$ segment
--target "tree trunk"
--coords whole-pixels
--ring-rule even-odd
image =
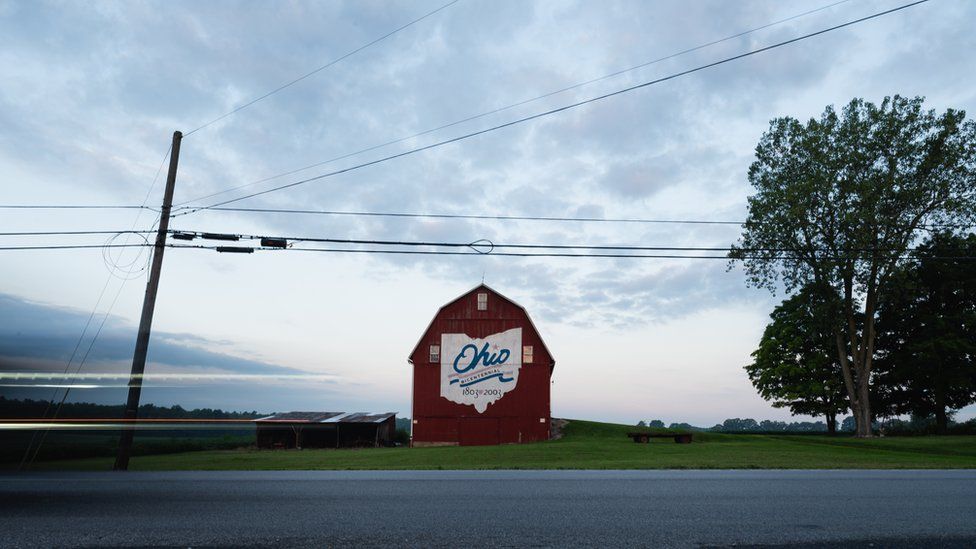
[[[844,316],[846,321],[851,364],[844,368],[844,364],[847,360],[846,353],[841,358],[846,381],[846,377],[851,377],[851,370],[857,375],[853,380],[853,387],[848,388],[849,393],[853,388],[855,394],[851,399],[852,414],[857,425],[856,432],[857,437],[872,437],[870,417],[869,386],[869,376],[870,360],[867,354],[868,350],[868,345],[865,339],[870,335],[869,326],[865,326],[864,337],[859,337],[854,308],[853,283],[852,277],[848,276],[844,282]],[[870,308],[871,298],[869,294],[866,305]],[[840,342],[837,343],[840,351]],[[870,316],[866,314],[866,320]]]
[[[943,435],[947,433],[948,429],[948,416],[945,404],[945,393],[943,388],[940,383],[936,383],[935,400],[936,407],[935,411],[936,417],[936,426],[938,434]]]
[[[948,416],[944,407],[938,407],[936,410],[936,419],[937,433],[941,435],[947,434],[948,430]]]
[[[877,273],[876,266],[872,265],[871,280],[868,285],[865,301],[863,331],[859,337],[854,308],[853,285],[850,279],[845,280],[844,310],[846,318],[852,365],[844,373],[848,375],[851,369],[857,374],[854,382],[857,397],[852,400],[852,412],[857,423],[856,436],[864,438],[873,437],[870,395],[870,374],[873,360],[875,333],[874,327],[876,302],[875,283]]]
[[[844,294],[835,313],[834,335],[844,383],[852,414],[856,424],[856,437],[872,437],[869,390],[870,376],[874,343],[874,330],[873,321],[875,298],[874,291],[870,287],[865,306],[865,323],[863,337],[859,337],[859,332],[854,308],[853,279],[849,275],[844,281]]]
[[[827,433],[832,436],[836,434],[836,415],[833,413],[827,413],[826,416]]]
[[[858,436],[869,437],[873,436],[870,394],[870,375],[873,363],[876,334],[875,327],[876,318],[875,318],[877,299],[875,281],[877,277],[877,267],[874,263],[871,272],[871,281],[868,286],[864,315],[864,331],[861,341],[863,350],[860,354],[862,363],[859,367],[859,385],[862,414],[864,418],[864,428]]]
[[[867,381],[859,379],[858,388],[858,410],[854,411],[857,418],[857,437],[873,437],[872,426],[872,418],[870,406],[869,389]]]
[[[841,364],[845,390],[846,390],[850,408],[856,424],[860,423],[858,415],[858,400],[855,383],[852,375],[850,362],[848,356],[841,331],[835,325],[835,338],[839,360]]]

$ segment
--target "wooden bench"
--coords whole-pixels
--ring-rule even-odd
[[[626,435],[633,439],[635,443],[649,443],[651,438],[673,438],[674,443],[687,444],[692,442],[692,433],[659,433],[637,432],[630,432]]]

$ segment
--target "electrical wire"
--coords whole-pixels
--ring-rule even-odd
[[[486,257],[497,256],[530,258],[534,257],[557,258],[602,258],[625,259],[715,259],[729,260],[728,255],[699,255],[598,253],[590,254],[559,252],[548,253],[540,252],[506,252],[488,253],[457,251],[429,250],[356,249],[340,248],[282,248],[254,247],[253,251],[290,251],[336,253],[371,254],[463,256],[473,257],[482,256]],[[974,260],[976,257],[968,256],[937,256],[920,258],[916,256],[900,256],[891,259],[905,259]],[[808,258],[798,256],[744,256],[743,259],[787,260],[801,261]],[[219,246],[166,244],[172,248],[179,248],[217,250]],[[856,256],[818,256],[819,259],[842,261],[868,259]]]
[[[384,157],[268,189],[208,205],[187,209],[172,216],[183,215],[252,198],[367,167],[457,142],[498,130],[562,112],[650,86],[758,54],[886,15],[928,2],[930,0],[918,0],[913,2],[783,41],[770,45],[672,74],[608,93],[490,127]]]
[[[142,205],[56,205],[13,205],[8,204],[4,205],[0,205],[0,209],[100,209],[146,209],[157,212],[160,210]]]
[[[183,138],[188,137],[196,132],[263,100],[340,62],[349,57],[374,45],[399,32],[455,4],[461,0],[453,0],[430,12],[399,27],[333,60],[326,64],[250,101],[233,109],[222,115],[186,133]]]
[[[763,25],[655,59],[624,69],[511,104],[474,115],[465,118],[380,144],[335,157],[299,168],[199,197],[181,202],[175,206],[179,206],[203,200],[297,173],[399,143],[505,111],[624,74],[725,42],[843,4],[852,0],[842,0]]]
[[[97,311],[97,307],[101,302],[112,278],[108,278],[103,286],[97,298],[96,303],[86,321],[81,334],[74,347],[65,366],[63,375],[67,375],[71,365],[84,339],[84,337]],[[18,470],[24,470],[38,435],[38,431],[33,431],[32,435],[24,454],[18,466]],[[57,396],[59,388],[55,388],[49,401],[42,415],[42,419],[47,419],[47,415]],[[46,433],[42,436],[41,440],[45,439]],[[32,463],[36,454],[29,461]]]
[[[219,211],[253,213],[269,213],[376,217],[444,219],[501,220],[525,221],[574,222],[632,223],[655,224],[683,224],[742,225],[745,221],[705,220],[653,219],[633,218],[609,218],[554,216],[485,215],[459,214],[425,213],[352,211],[255,208],[213,207],[206,211]]]
[[[113,235],[134,234],[143,234],[155,232],[151,230],[124,230],[120,231],[110,230],[99,230],[97,231],[46,231],[24,232],[0,232],[0,236],[38,236],[61,235],[71,236],[72,235],[102,235],[109,234]]]
[[[100,323],[75,371],[75,376],[79,373],[86,362],[110,314],[121,294],[125,284],[125,280],[123,280],[113,299],[102,318]],[[69,394],[75,383],[76,379],[72,379],[66,388],[51,419],[53,421],[58,417]],[[33,454],[27,464],[28,468],[35,461],[50,430],[46,428],[38,442]],[[105,286],[107,288],[108,280]],[[68,366],[70,368],[70,360]],[[65,371],[67,374],[67,366]],[[93,316],[95,309],[93,309]]]
[[[235,240],[262,240],[266,239],[281,240],[294,243],[300,242],[386,246],[425,247],[470,248],[485,246],[495,249],[511,248],[516,249],[615,250],[646,251],[721,251],[728,252],[732,250],[731,246],[719,247],[683,247],[661,246],[622,245],[551,244],[502,243],[498,244],[486,239],[481,239],[470,242],[414,241],[367,239],[352,239],[294,236],[265,236],[245,234],[221,233],[205,233],[197,231],[180,230],[175,232],[192,235],[206,239],[204,235],[231,236]],[[782,248],[754,248],[749,251],[769,251],[780,252],[797,250]]]
[[[214,207],[205,210],[246,213],[263,213],[343,216],[442,219],[522,221],[559,222],[662,224],[689,224],[743,226],[747,221],[691,219],[612,218],[560,216],[536,216],[426,213],[357,211],[259,208]],[[958,228],[971,228],[973,224],[958,223],[922,224],[921,229]]]
[[[117,244],[109,245],[102,244],[98,245],[48,245],[26,246],[4,246],[0,247],[0,251],[16,251],[39,250],[54,250],[77,249],[92,249],[115,248],[138,248],[151,247],[151,245],[143,244]]]
[[[114,274],[110,267],[109,273],[76,344],[73,351],[65,365],[64,373],[67,374],[88,330]],[[83,358],[79,363],[75,372],[79,373],[84,365],[106,321],[119,298],[127,280],[123,279],[110,305],[106,310],[98,329],[93,337]],[[141,204],[131,227],[129,233],[133,232],[141,216],[143,209],[153,209],[145,207],[156,185],[163,166],[172,151],[172,144],[167,149],[155,172],[152,182]],[[49,431],[45,430],[41,436],[32,455],[31,453],[38,431],[34,432],[19,466],[20,471],[31,466],[39,453]],[[73,379],[66,389],[51,419],[56,419],[75,382]],[[102,245],[103,260],[107,261],[105,256],[107,248],[122,247],[144,246],[145,244],[128,245],[127,241],[122,245],[111,244],[111,239],[108,243]],[[56,387],[42,417],[46,418],[60,389]],[[158,215],[153,226],[160,220]],[[49,247],[43,249],[57,249]],[[125,235],[127,239],[131,235]],[[138,254],[134,260],[138,259]],[[28,461],[28,455],[31,455]]]
[[[485,255],[491,254],[496,249],[553,250],[626,251],[670,251],[725,252],[740,251],[748,253],[765,252],[780,253],[784,252],[820,254],[829,250],[773,247],[740,248],[732,245],[719,247],[689,246],[659,246],[616,244],[602,244],[598,245],[582,244],[497,243],[487,239],[480,239],[470,242],[420,241],[311,237],[303,236],[273,236],[244,234],[204,232],[187,230],[169,231],[196,238],[226,241],[255,240],[265,241],[270,240],[279,241],[287,248],[297,243],[317,243],[378,246],[453,248],[468,248]],[[847,253],[896,253],[916,252],[917,248],[908,248],[901,250],[882,248],[851,248],[843,251]],[[263,246],[259,248],[245,248],[248,249],[283,249],[279,246]]]
[[[111,276],[124,280],[129,280],[141,277],[149,268],[154,249],[150,249],[145,255],[145,259],[139,267],[139,261],[144,257],[142,253],[136,253],[128,263],[122,263],[121,253],[118,257],[114,257],[109,247],[123,234],[116,234],[109,238],[102,250],[103,261]],[[139,244],[149,248],[153,245],[150,244],[148,234],[137,234],[143,241]],[[128,243],[128,235],[126,235],[126,241],[123,243]],[[158,218],[154,224],[158,222],[160,218]]]

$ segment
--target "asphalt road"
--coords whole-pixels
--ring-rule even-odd
[[[511,546],[521,547],[620,546],[682,547],[687,546],[912,547],[976,547],[976,470],[964,471],[489,471],[50,473],[0,476],[0,547],[103,546],[413,546],[420,547]]]

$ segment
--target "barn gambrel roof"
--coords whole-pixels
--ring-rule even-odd
[[[428,325],[423,331],[417,343],[408,356],[408,363],[413,364],[412,357],[420,348],[423,343],[424,337],[432,328],[436,320],[443,310],[466,297],[482,289],[486,289],[498,297],[506,301],[521,310],[530,326],[536,333],[546,353],[551,358],[550,367],[554,371],[555,360],[540,332],[535,325],[525,307],[505,296],[496,290],[485,284],[482,283],[467,291],[450,301],[441,306],[433,317]]]

